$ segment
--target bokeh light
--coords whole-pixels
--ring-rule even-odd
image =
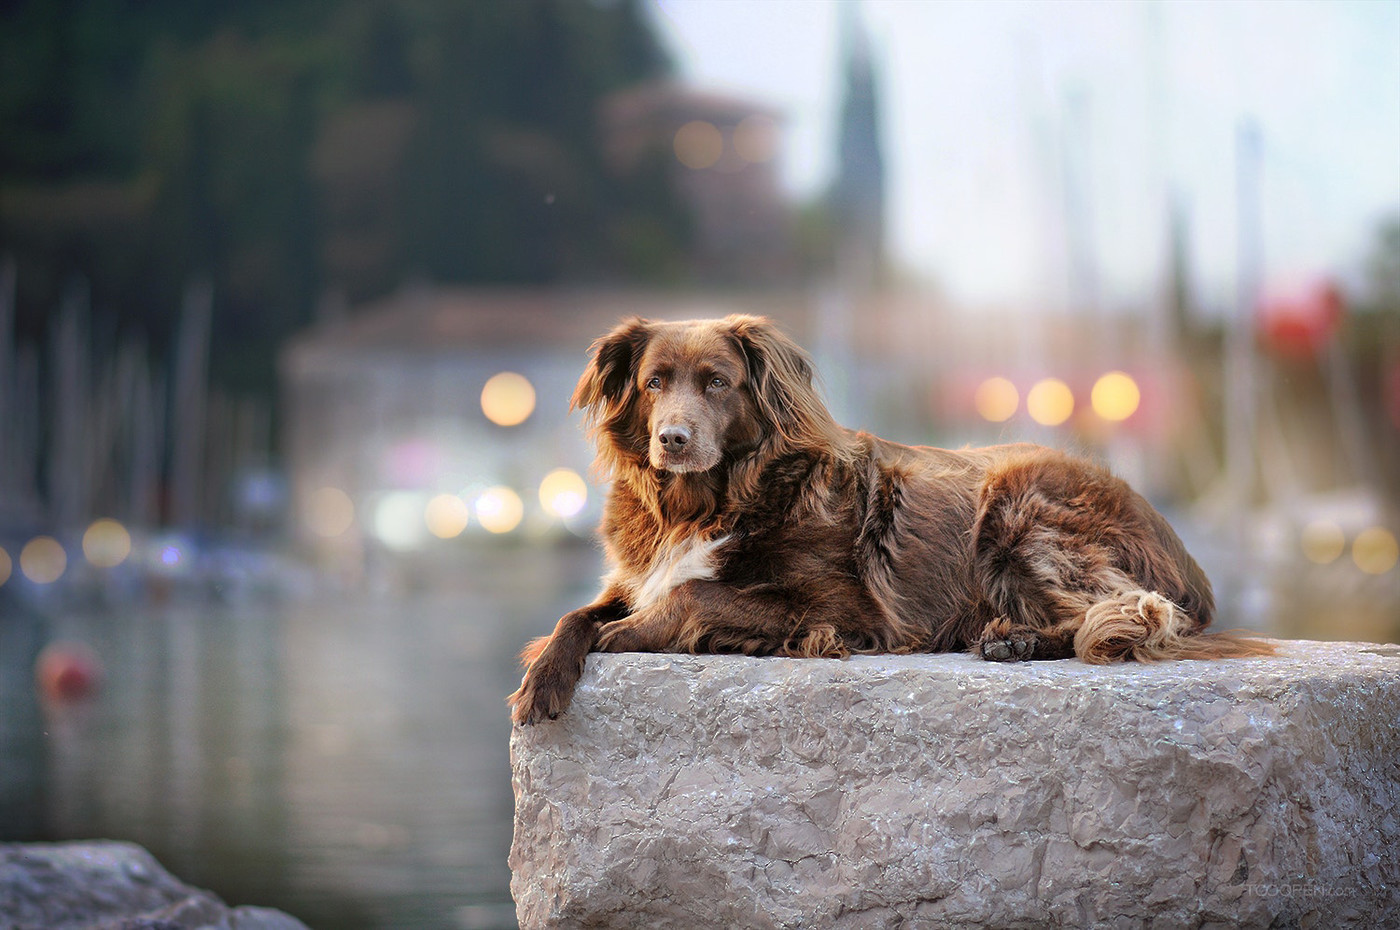
[[[47,584],[57,581],[63,574],[67,566],[67,555],[61,544],[54,538],[47,536],[39,536],[26,543],[20,554],[20,568],[24,576],[36,584]]]
[[[1334,521],[1319,519],[1308,523],[1302,530],[1300,540],[1305,557],[1310,561],[1317,564],[1330,564],[1341,556],[1345,549],[1345,536],[1343,530]]]
[[[1091,407],[1103,419],[1115,422],[1125,420],[1138,409],[1141,397],[1138,385],[1130,375],[1121,371],[1111,371],[1101,376],[1093,386],[1091,394]]]
[[[4,548],[0,548],[0,585],[3,585],[9,578],[12,572],[12,562],[11,558]]]
[[[983,381],[976,389],[973,400],[976,411],[982,418],[991,422],[1004,422],[1014,415],[1019,405],[1019,392],[1011,381],[1003,377],[992,377]]]
[[[342,535],[350,528],[354,520],[354,505],[348,494],[339,488],[327,486],[318,489],[309,495],[304,506],[303,517],[307,527],[316,535],[326,538],[332,538]]]
[[[1385,573],[1395,566],[1400,559],[1400,547],[1394,534],[1383,527],[1375,526],[1366,529],[1359,533],[1353,542],[1352,555],[1355,564],[1364,572],[1377,575]]]
[[[435,496],[428,501],[424,511],[424,520],[429,532],[441,539],[451,539],[460,535],[468,525],[470,509],[460,497],[454,494],[444,493]]]
[[[1027,394],[1026,404],[1028,413],[1036,422],[1046,426],[1055,426],[1064,423],[1073,414],[1074,404],[1073,393],[1066,383],[1056,378],[1046,378],[1036,383]]]
[[[523,502],[518,494],[509,487],[495,486],[484,491],[475,501],[475,509],[478,521],[484,529],[494,534],[508,533],[516,528],[523,518]]]
[[[529,380],[520,374],[512,372],[502,372],[493,376],[486,382],[481,395],[481,406],[486,417],[493,423],[503,426],[515,426],[525,421],[532,414],[536,401],[535,391]]]
[[[748,163],[764,163],[770,161],[776,153],[778,138],[778,130],[775,121],[769,117],[754,113],[740,121],[733,133],[733,142],[736,153]]]
[[[709,122],[699,120],[685,123],[677,132],[674,138],[674,150],[679,161],[687,167],[696,170],[701,170],[714,166],[720,159],[723,152],[723,138],[719,129]]]
[[[425,539],[425,502],[423,493],[409,491],[394,491],[384,494],[374,506],[372,526],[375,536],[389,548],[402,551],[418,547]]]
[[[193,570],[195,566],[193,556],[195,548],[191,541],[177,534],[167,534],[154,541],[150,550],[149,565],[154,572],[171,578],[186,574]]]
[[[587,500],[587,485],[581,476],[575,471],[565,468],[559,468],[552,471],[542,480],[539,490],[539,499],[545,511],[555,517],[568,518],[576,515],[583,509]]]
[[[93,522],[85,532],[82,541],[82,548],[85,556],[92,565],[102,568],[111,568],[122,564],[131,553],[131,538],[125,527],[115,519],[103,518]]]

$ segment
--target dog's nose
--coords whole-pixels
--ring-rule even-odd
[[[659,432],[659,439],[662,445],[667,447],[673,451],[677,451],[684,447],[691,439],[691,431],[683,426],[666,426]]]

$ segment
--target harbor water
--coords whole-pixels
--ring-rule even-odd
[[[281,907],[316,929],[514,928],[507,862],[513,806],[508,755],[510,724],[503,699],[520,680],[515,656],[526,639],[548,632],[559,615],[592,596],[599,566],[594,550],[577,547],[477,553],[456,584],[436,583],[415,593],[305,596],[237,603],[172,596],[166,604],[22,606],[13,599],[0,603],[0,839],[12,841],[112,838],[144,844],[182,881],[216,891],[229,903]],[[66,703],[45,702],[34,689],[33,664],[45,642],[82,642],[101,659],[104,681],[91,699]]]

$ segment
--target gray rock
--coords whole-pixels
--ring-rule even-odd
[[[754,928],[1006,927],[1394,926],[1400,911],[1400,646],[1293,642],[1277,658],[1092,667],[1075,661],[991,664],[962,655],[860,657],[838,660],[656,655],[592,655],[570,710],[557,721],[514,729],[511,747],[516,806],[511,883],[521,927]]]
[[[280,911],[253,907],[229,908],[214,894],[185,885],[171,875],[144,848],[128,843],[102,841],[54,844],[0,844],[0,925],[7,930],[308,930],[303,923]]]

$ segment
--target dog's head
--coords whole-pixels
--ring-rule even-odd
[[[593,344],[593,357],[574,393],[572,405],[587,411],[601,447],[628,460],[673,473],[702,472],[758,449],[765,441],[800,445],[831,425],[830,418],[812,388],[812,366],[806,354],[765,318],[736,315],[720,320],[669,322],[629,319]]]

